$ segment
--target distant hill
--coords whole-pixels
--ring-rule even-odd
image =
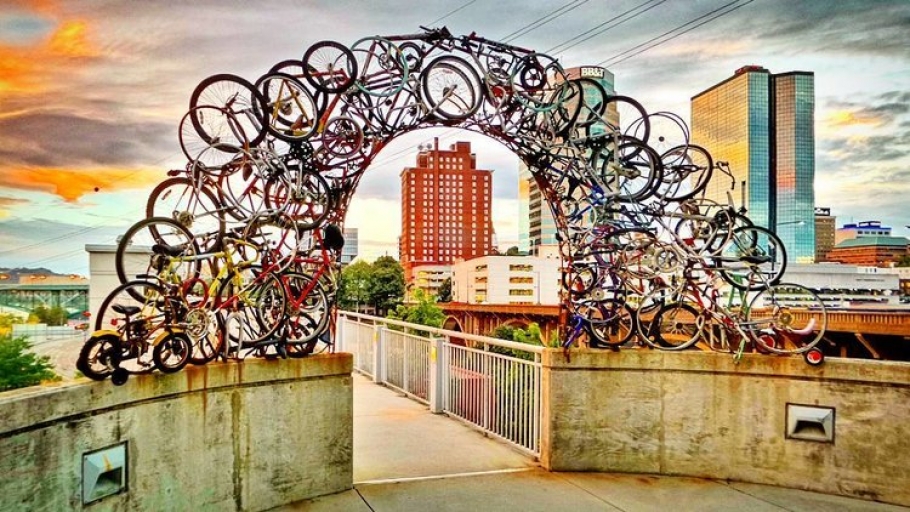
[[[59,274],[49,269],[43,267],[35,268],[27,268],[23,267],[11,268],[6,268],[0,267],[0,284],[19,284],[21,275],[30,275],[41,274],[49,276],[67,276],[67,274]]]

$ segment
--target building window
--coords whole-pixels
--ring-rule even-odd
[[[533,271],[533,266],[526,264],[511,264],[508,269],[513,272],[528,272]]]

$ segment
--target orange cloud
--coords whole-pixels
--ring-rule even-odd
[[[67,202],[74,202],[86,194],[97,192],[109,192],[128,189],[149,187],[161,181],[164,177],[159,169],[132,169],[114,170],[105,168],[87,169],[39,168],[14,168],[5,170],[0,176],[0,186],[16,189],[50,193],[58,196]]]
[[[95,57],[100,54],[97,50],[91,43],[88,37],[87,30],[88,26],[86,21],[76,20],[62,23],[52,35],[47,43],[47,47],[51,54],[56,56],[76,58]]]
[[[91,40],[88,22],[81,20],[71,20],[60,23],[49,37],[40,42],[28,46],[0,45],[0,93],[36,95],[46,92],[47,87],[53,80],[52,76],[58,71],[72,65],[70,59],[86,59],[100,56],[100,52]]]

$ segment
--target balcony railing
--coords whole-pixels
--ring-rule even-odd
[[[354,354],[354,366],[356,370],[429,406],[431,412],[448,414],[505,441],[534,456],[540,455],[541,395],[541,355],[543,347],[434,328],[350,312],[340,312],[337,331],[338,349]]]

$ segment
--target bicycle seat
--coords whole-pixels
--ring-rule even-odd
[[[112,305],[112,310],[117,313],[127,316],[131,316],[137,314],[142,310],[137,306],[124,305],[118,304]]]
[[[154,254],[170,256],[171,257],[177,257],[183,255],[185,251],[184,247],[173,246],[161,243],[157,243],[152,246],[152,251]]]
[[[340,251],[344,245],[344,237],[340,228],[334,224],[329,224],[325,227],[322,244],[325,249],[336,251]]]

